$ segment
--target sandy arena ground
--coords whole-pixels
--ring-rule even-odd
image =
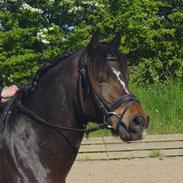
[[[76,161],[70,172],[67,179],[67,183],[183,183],[183,157],[176,157],[174,158],[165,158],[161,160],[154,158],[139,159],[125,160],[103,161],[82,161],[80,162]]]

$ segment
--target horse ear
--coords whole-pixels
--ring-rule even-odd
[[[92,37],[88,45],[87,46],[88,51],[95,49],[99,43],[100,39],[100,35],[99,32],[94,32],[92,35]]]
[[[117,32],[115,36],[112,41],[111,41],[108,43],[109,47],[110,47],[117,50],[119,49],[121,41],[121,36],[120,32]]]

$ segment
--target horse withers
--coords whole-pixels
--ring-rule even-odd
[[[64,183],[68,173],[76,157],[83,137],[83,132],[93,131],[86,128],[88,121],[94,121],[98,124],[99,128],[106,128],[111,130],[113,134],[118,135],[123,141],[137,140],[141,139],[145,130],[148,126],[149,120],[148,116],[141,106],[139,100],[128,90],[128,68],[126,60],[119,51],[120,41],[120,35],[117,33],[113,40],[108,42],[99,42],[99,34],[94,34],[86,48],[82,48],[69,55],[55,58],[43,68],[39,70],[30,86],[18,93],[14,100],[9,104],[4,117],[2,121],[0,141],[0,182],[5,183]]]

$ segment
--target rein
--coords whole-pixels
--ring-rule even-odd
[[[15,102],[16,107],[23,113],[25,114],[39,123],[42,124],[49,126],[51,128],[59,130],[68,131],[79,132],[83,132],[87,134],[88,134],[95,131],[105,128],[103,125],[104,124],[99,125],[98,127],[85,129],[81,129],[75,128],[65,127],[51,123],[38,116],[38,115],[33,112],[19,102]]]
[[[0,132],[2,132],[11,115],[13,109],[15,108],[22,113],[28,116],[36,122],[49,127],[53,129],[59,133],[66,141],[71,147],[75,155],[77,152],[77,148],[75,148],[68,138],[61,132],[64,131],[69,131],[82,133],[86,133],[87,137],[90,133],[103,129],[116,129],[119,125],[122,126],[128,133],[128,128],[122,119],[126,112],[133,102],[137,102],[140,104],[136,97],[134,95],[130,94],[121,97],[110,106],[109,106],[102,101],[97,93],[93,88],[91,83],[89,77],[87,70],[87,65],[84,64],[84,59],[83,53],[80,57],[79,61],[78,70],[79,75],[78,82],[78,88],[77,92],[81,110],[82,110],[84,117],[86,113],[84,106],[84,100],[82,96],[82,89],[86,89],[84,90],[88,93],[86,94],[91,94],[92,98],[93,99],[98,110],[102,112],[103,118],[103,123],[97,124],[97,126],[92,128],[86,128],[83,123],[83,128],[74,128],[57,125],[52,122],[47,121],[35,113],[33,112],[21,103],[21,99],[24,94],[30,90],[25,86],[20,88],[16,94],[17,95],[13,96],[7,104],[1,117],[0,124]],[[112,116],[114,116],[118,119],[116,127],[110,125],[108,122],[108,118]],[[118,114],[114,112],[118,107],[127,103],[127,105],[124,110],[120,117]]]
[[[84,106],[83,104],[84,102],[81,96],[81,92],[82,86],[83,83],[85,89],[88,94],[90,93],[95,103],[97,108],[100,110],[103,115],[103,123],[97,125],[97,127],[91,128],[82,129],[76,128],[65,127],[51,123],[38,116],[37,114],[33,112],[22,104],[21,104],[20,100],[23,95],[27,90],[26,87],[20,87],[19,91],[16,94],[8,103],[5,109],[1,118],[0,129],[2,131],[5,125],[8,120],[12,110],[15,105],[19,111],[25,114],[39,123],[50,127],[51,128],[59,130],[67,131],[80,132],[86,133],[87,135],[92,132],[102,129],[114,129],[114,127],[109,124],[108,125],[107,119],[111,116],[116,116],[118,119],[118,125],[120,124],[121,125],[127,130],[126,124],[122,121],[122,119],[132,102],[139,102],[135,96],[131,94],[128,94],[119,98],[116,102],[113,103],[111,107],[110,107],[103,102],[98,95],[94,90],[89,79],[89,77],[87,71],[87,67],[84,63],[83,56],[82,54],[79,61],[79,75],[80,73],[79,86],[78,93],[81,106],[82,109],[85,114]],[[113,111],[116,109],[120,106],[128,101],[128,104],[121,116],[119,116]]]

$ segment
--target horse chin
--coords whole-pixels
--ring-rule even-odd
[[[118,132],[118,134],[121,140],[126,142],[131,140],[131,135],[129,133],[123,126],[119,125],[117,130]]]
[[[131,140],[139,140],[143,139],[143,133],[131,133]]]
[[[121,140],[126,142],[134,140],[141,140],[143,137],[143,133],[140,132],[136,133],[132,132],[128,132],[123,126],[119,125],[117,130],[118,132],[118,134]]]

